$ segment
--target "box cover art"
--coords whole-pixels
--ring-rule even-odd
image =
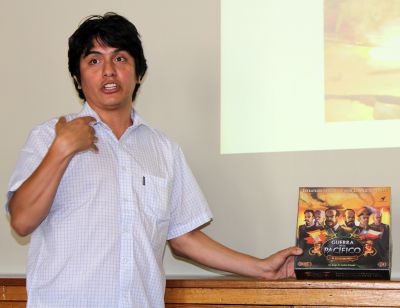
[[[297,245],[303,249],[303,255],[295,257],[295,270],[297,279],[390,279],[390,213],[391,187],[300,187],[299,192],[297,231]]]

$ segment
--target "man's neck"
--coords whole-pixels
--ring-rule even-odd
[[[133,122],[131,117],[132,111],[132,104],[127,105],[123,108],[105,110],[97,108],[93,105],[89,104],[93,110],[97,113],[103,123],[104,122],[112,131],[118,140],[119,140],[128,127],[132,126]]]

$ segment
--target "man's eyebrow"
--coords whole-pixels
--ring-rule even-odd
[[[104,54],[100,52],[92,49],[88,50],[88,51],[84,53],[83,58],[84,58],[92,54],[100,55]],[[112,53],[115,54],[121,52],[127,52],[127,50],[120,48],[115,49]]]
[[[84,57],[85,57],[91,54],[97,54],[101,55],[102,53],[99,52],[94,50],[89,50],[85,52],[83,56]]]
[[[81,58],[85,58],[92,54],[101,55],[102,53],[98,51],[90,49],[90,50],[85,51],[82,55]]]

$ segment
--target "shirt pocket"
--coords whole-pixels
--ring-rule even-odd
[[[147,175],[142,177],[142,198],[141,202],[143,209],[147,214],[156,218],[159,220],[165,220],[169,219],[170,213],[169,198],[170,200],[170,182],[168,179],[150,175]]]

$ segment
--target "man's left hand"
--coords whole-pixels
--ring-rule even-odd
[[[290,247],[283,250],[277,252],[264,259],[260,260],[259,266],[262,270],[262,274],[260,278],[265,279],[271,280],[289,278],[295,278],[294,267],[294,256],[301,255],[303,252],[301,248],[297,247]]]

